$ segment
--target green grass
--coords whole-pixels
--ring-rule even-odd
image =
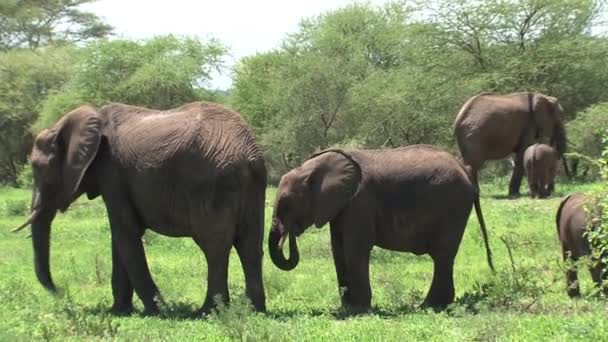
[[[590,275],[584,270],[579,273],[585,298],[573,301],[566,296],[563,270],[554,219],[560,198],[569,192],[594,190],[598,184],[558,184],[556,194],[548,200],[504,199],[508,183],[504,180],[482,185],[482,205],[489,231],[498,275],[492,276],[487,265],[477,220],[472,213],[455,265],[457,303],[444,312],[421,311],[417,308],[429,287],[432,274],[432,264],[429,258],[377,249],[373,251],[371,269],[374,310],[372,314],[345,318],[339,311],[339,300],[327,229],[311,229],[299,239],[301,254],[300,266],[290,272],[279,271],[266,256],[264,266],[268,314],[251,314],[243,295],[244,289],[242,269],[235,253],[231,256],[229,281],[232,305],[207,319],[191,320],[186,317],[201,305],[206,291],[206,264],[202,253],[190,239],[173,239],[147,232],[145,239],[148,258],[152,273],[168,304],[160,317],[144,317],[137,313],[129,317],[118,317],[107,314],[112,298],[109,278],[111,273],[110,236],[103,202],[81,199],[65,214],[58,215],[52,228],[51,269],[61,295],[51,296],[37,282],[34,277],[31,244],[26,231],[14,235],[9,231],[24,220],[30,198],[30,191],[0,188],[0,340],[113,340],[136,341],[165,340],[271,340],[334,341],[401,340],[414,341],[575,340],[595,341],[608,340],[608,306],[606,300],[592,296]],[[269,189],[266,211],[266,229],[269,227],[274,189]],[[507,244],[513,253],[513,265],[508,255]],[[136,309],[142,310],[141,302],[135,298]]]

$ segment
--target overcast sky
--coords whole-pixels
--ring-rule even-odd
[[[287,33],[295,32],[301,19],[319,14],[328,10],[344,7],[354,0],[239,0],[221,0],[207,1],[185,0],[156,1],[148,0],[99,0],[84,7],[98,15],[115,28],[115,32],[119,37],[140,39],[168,33],[198,36],[202,38],[215,37],[230,48],[231,57],[226,60],[228,66],[232,66],[234,62],[242,57],[269,50],[278,46]],[[214,77],[213,84],[214,88],[227,89],[231,85],[230,74]],[[369,0],[371,4],[380,5],[388,0]]]

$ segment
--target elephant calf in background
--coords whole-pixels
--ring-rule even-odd
[[[371,305],[371,291],[369,275],[370,250],[375,246],[395,251],[411,252],[417,255],[429,254],[434,262],[433,280],[423,305],[442,308],[454,301],[453,265],[472,207],[475,207],[483,235],[489,265],[493,269],[489,244],[479,201],[479,193],[465,166],[449,153],[433,146],[414,145],[401,148],[385,150],[361,150],[345,151],[337,149],[326,150],[312,156],[300,166],[290,171],[281,178],[274,207],[273,220],[268,242],[271,259],[276,266],[286,271],[295,268],[299,260],[296,238],[313,224],[318,228],[330,222],[331,245],[343,308],[356,312],[367,311]],[[291,256],[286,260],[281,248],[288,235]]]
[[[509,196],[518,196],[524,172],[524,153],[527,147],[537,142],[547,142],[557,150],[558,154],[562,156],[566,149],[566,134],[561,115],[562,109],[557,98],[537,93],[522,92],[505,95],[489,93],[481,93],[468,100],[463,106],[457,116],[454,124],[455,136],[464,162],[471,167],[473,178],[477,182],[479,171],[486,161],[505,158],[514,153],[514,168],[510,182],[509,191]]]
[[[537,143],[527,148],[524,155],[524,162],[528,183],[530,195],[531,197],[546,198],[554,191],[554,181],[556,174],[559,156],[556,150],[552,147],[546,144],[539,144]]]
[[[256,310],[265,311],[265,298],[262,280],[262,257],[266,171],[262,153],[246,123],[239,114],[222,106],[203,102],[194,102],[172,110],[160,111],[120,104],[110,104],[99,109],[83,106],[63,116],[52,128],[44,130],[36,137],[31,156],[34,184],[30,218],[21,228],[31,224],[36,277],[45,288],[55,291],[49,264],[49,249],[51,224],[58,210],[63,212],[83,193],[90,199],[101,196],[106,206],[111,231],[113,312],[129,313],[133,310],[132,299],[134,290],[142,301],[147,313],[158,312],[159,291],[150,274],[142,242],[143,230],[150,228],[161,234],[174,237],[192,237],[205,254],[208,266],[207,293],[201,312],[207,312],[215,305],[214,296],[220,296],[228,302],[227,272],[230,249],[235,246],[243,266],[246,283],[246,292]]]
[[[571,261],[575,262],[580,258],[584,256],[590,256],[592,250],[591,245],[585,233],[590,225],[590,229],[595,229],[596,225],[593,221],[589,222],[587,210],[595,210],[595,214],[602,215],[602,210],[589,202],[590,198],[580,193],[574,193],[564,198],[561,202],[558,209],[556,217],[556,221],[558,236],[561,243],[563,256],[564,261]],[[575,297],[580,296],[580,289],[575,265],[571,265],[566,274],[567,292],[570,297]],[[589,268],[594,282],[600,289],[602,286],[602,282],[608,278],[608,274],[607,265],[592,259],[593,264]],[[603,293],[608,296],[608,284],[604,284]]]

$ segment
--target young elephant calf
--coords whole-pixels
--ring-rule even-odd
[[[529,187],[530,197],[546,198],[554,191],[554,180],[556,173],[559,156],[556,150],[549,145],[543,144],[534,144],[527,148],[524,155],[524,165],[526,172]]]
[[[590,199],[582,193],[574,193],[564,198],[560,204],[557,212],[556,223],[559,237],[562,247],[564,261],[577,261],[580,257],[591,255],[591,246],[585,234],[587,228],[588,218],[586,204]],[[580,289],[577,277],[577,272],[575,266],[571,266],[567,271],[566,275],[567,287],[567,292],[570,297],[575,297],[580,296]],[[589,268],[593,279],[597,286],[601,288],[602,284],[602,280],[606,279],[608,275],[605,264],[593,260],[593,264]],[[608,286],[604,286],[603,291],[608,296]],[[594,222],[591,222],[591,229],[595,228]]]
[[[411,252],[417,255],[429,254],[434,261],[434,272],[431,286],[423,305],[442,308],[454,301],[453,265],[473,204],[477,214],[483,235],[489,265],[493,269],[485,225],[480,207],[478,190],[464,165],[446,151],[428,145],[415,145],[391,150],[361,150],[345,151],[337,149],[326,150],[312,156],[299,167],[290,171],[281,178],[274,207],[273,220],[268,242],[271,259],[276,266],[284,270],[294,269],[299,260],[296,238],[313,224],[319,228],[330,222],[331,245],[343,307],[354,312],[363,312],[370,308],[372,295],[369,276],[369,262],[371,249],[375,246],[396,251]],[[290,257],[286,259],[282,251],[282,244],[289,235]]]

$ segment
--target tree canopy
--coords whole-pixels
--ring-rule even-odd
[[[51,44],[55,45],[68,43],[88,41],[92,39],[106,37],[112,32],[112,27],[93,14],[82,10],[79,6],[96,0],[0,0],[0,51],[9,49],[25,47],[35,49],[41,46]]]
[[[275,176],[298,164],[313,151],[335,145],[375,148],[420,143],[436,144],[455,150],[452,134],[452,122],[459,109],[468,98],[482,91],[505,93],[520,91],[537,91],[558,97],[566,110],[566,119],[572,119],[576,112],[608,97],[603,84],[608,84],[608,71],[605,67],[608,45],[607,37],[593,33],[605,5],[603,1],[539,0],[511,0],[409,2],[393,2],[381,7],[357,3],[304,20],[295,33],[288,35],[278,49],[242,59],[235,72],[232,104],[247,116],[260,137]]]

